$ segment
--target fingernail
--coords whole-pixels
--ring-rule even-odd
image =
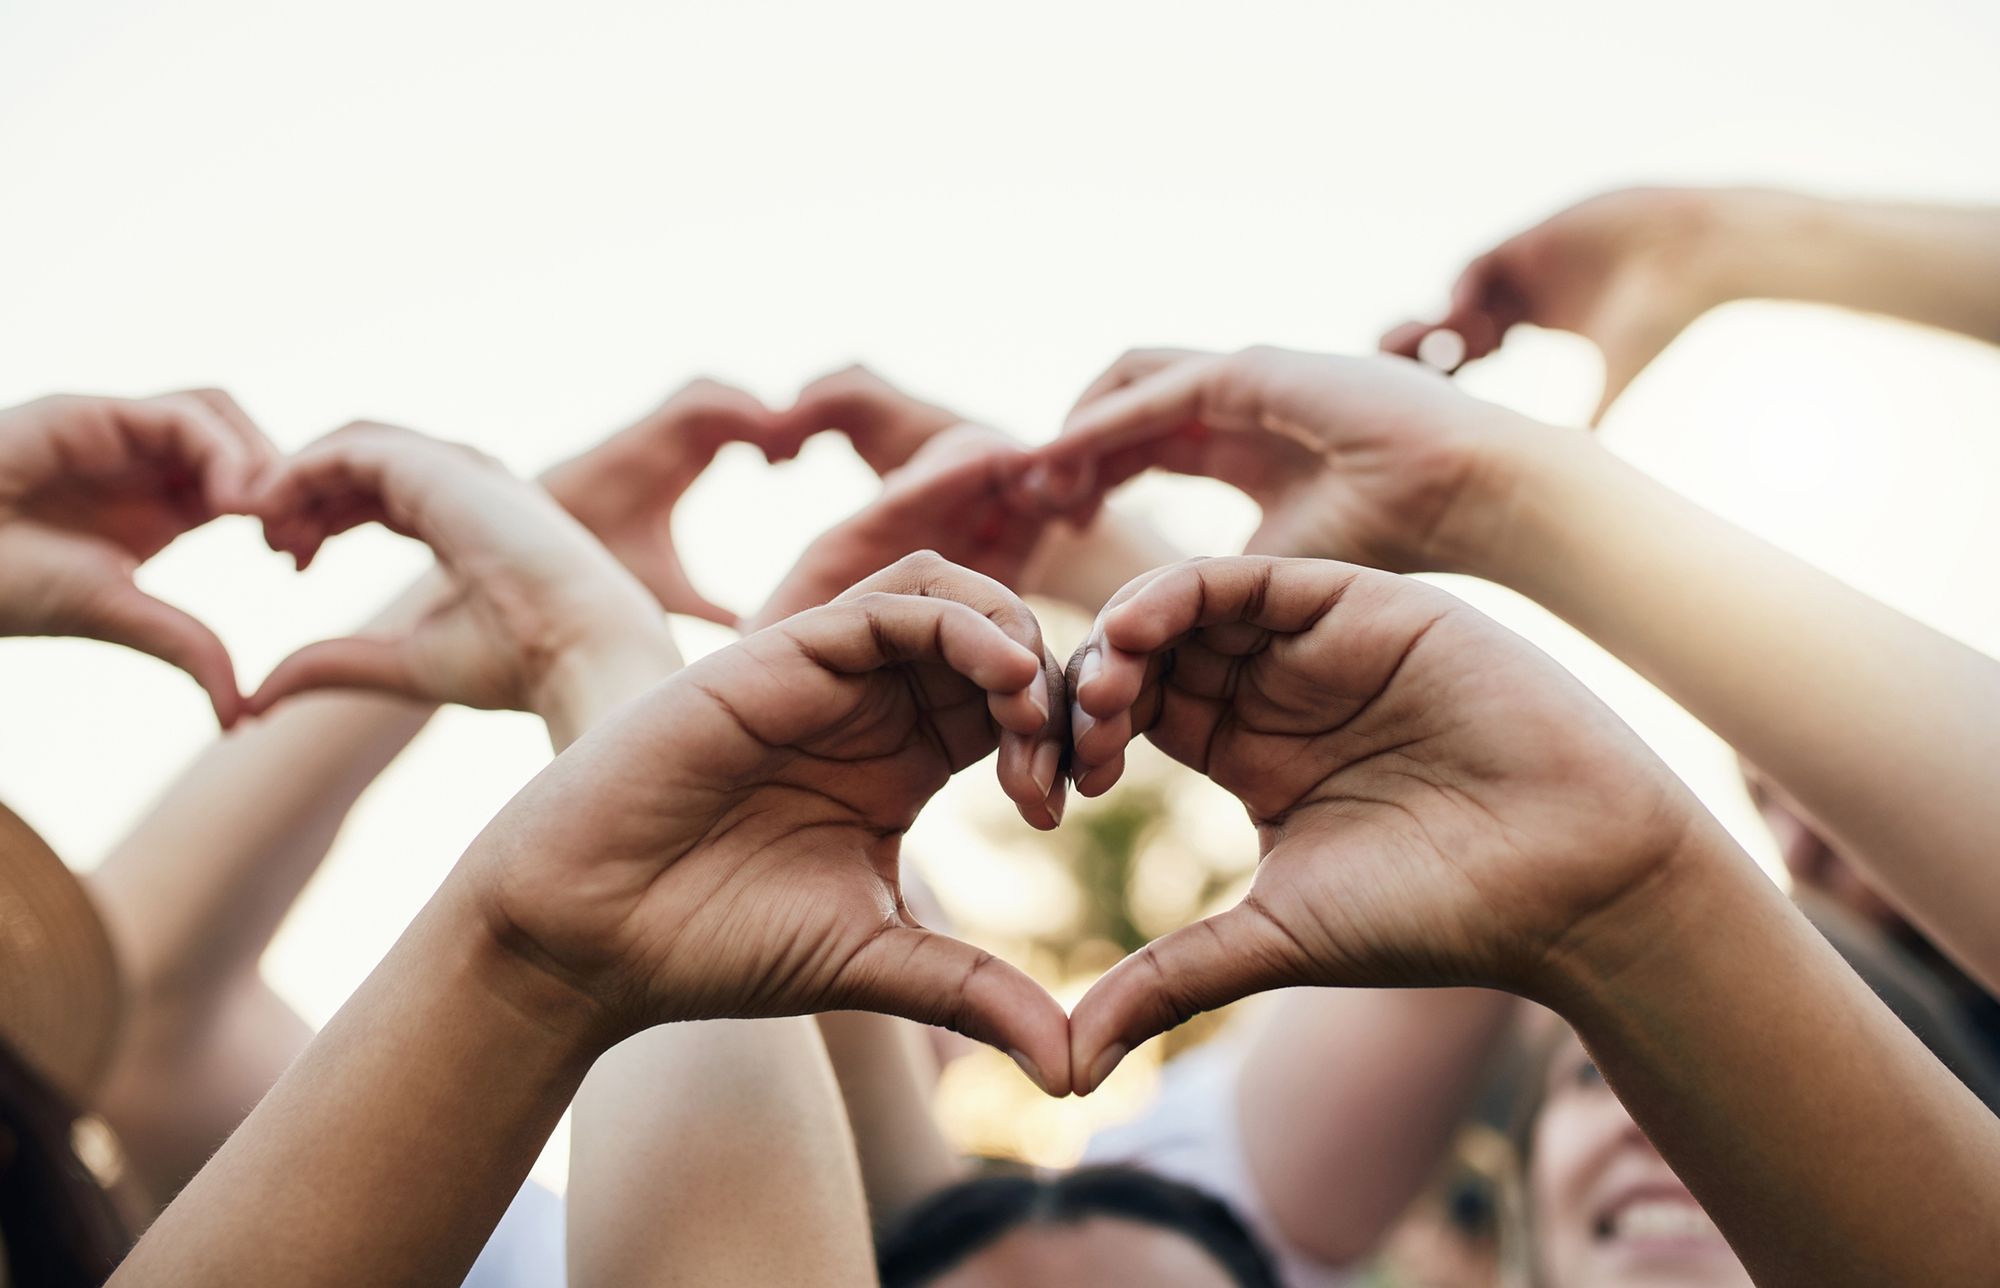
[[[1073,703],[1071,707],[1071,739],[1073,745],[1079,744],[1096,725],[1097,721],[1079,706]]]
[[[1039,675],[1037,680],[1029,686],[1028,698],[1042,721],[1046,723],[1050,715],[1050,702],[1045,683]]]
[[[1042,745],[1035,750],[1031,764],[1031,776],[1041,796],[1047,798],[1053,789],[1060,762],[1060,747],[1051,741]]]
[[[1079,691],[1089,686],[1101,672],[1102,666],[1101,656],[1098,650],[1091,648],[1085,655],[1079,669],[1078,686]]]
[[[1103,1051],[1092,1066],[1090,1087],[1093,1091],[1099,1088],[1129,1052],[1129,1048],[1122,1044],[1114,1044]]]
[[[1051,472],[1044,463],[1036,462],[1025,473],[1022,478],[1022,485],[1026,490],[1046,497],[1052,480]]]
[[[1046,1092],[1048,1087],[1037,1067],[1025,1054],[1017,1050],[1009,1049],[1006,1054],[1036,1086]]]

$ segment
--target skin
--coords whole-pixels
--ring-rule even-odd
[[[1636,376],[1703,312],[1733,299],[1764,298],[1817,302],[1900,317],[2000,344],[2000,210],[1827,200],[1770,190],[1637,188],[1597,195],[1515,235],[1472,261],[1455,282],[1446,314],[1435,322],[1407,322],[1383,336],[1383,349],[1413,359],[1433,332],[1449,330],[1462,339],[1464,360],[1478,360],[1499,349],[1511,328],[1522,323],[1580,333],[1598,345],[1607,370],[1595,424]]]
[[[1548,1288],[1670,1284],[1692,1288],[1745,1288],[1753,1281],[1717,1230],[1690,1221],[1690,1233],[1665,1239],[1641,1235],[1607,1216],[1634,1201],[1699,1212],[1692,1198],[1607,1085],[1575,1035],[1565,1035],[1547,1069],[1543,1106],[1534,1127],[1528,1203],[1539,1272]]]
[[[131,1004],[121,1045],[96,1107],[117,1131],[158,1210],[192,1177],[309,1043],[312,1030],[264,985],[257,964],[288,910],[322,861],[356,799],[429,720],[436,701],[352,691],[299,693],[230,732],[191,763],[89,879],[116,942]],[[548,493],[614,551],[668,612],[713,615],[681,575],[669,532],[674,503],[713,456],[718,438],[740,437],[764,447],[770,414],[742,392],[697,380],[630,426],[544,475]],[[368,637],[400,638],[438,611],[455,592],[446,574],[433,572],[386,606],[361,632]],[[474,647],[486,657],[511,646],[504,641]],[[506,490],[489,488],[506,516]],[[527,521],[547,511],[534,501]]]
[[[229,396],[214,389],[142,399],[55,396],[0,412],[0,635],[64,635],[104,640],[146,652],[184,670],[203,686],[221,724],[229,727],[240,713],[240,699],[229,654],[211,630],[191,616],[140,591],[132,579],[138,567],[182,534],[224,514],[241,513],[258,478],[276,460],[276,450]]]
[[[390,957],[135,1249],[116,1282],[429,1282],[462,1274],[592,1060],[626,1035],[672,1020],[803,1013],[829,1007],[883,1008],[926,1022],[946,1022],[1027,1055],[1059,1090],[1068,1084],[1062,1009],[1022,975],[967,946],[909,925],[894,883],[895,838],[952,768],[993,750],[1001,726],[1030,734],[1045,721],[1031,695],[1044,675],[1034,650],[985,615],[952,600],[865,591],[714,654],[620,709],[564,753],[488,827]],[[363,1089],[390,1084],[398,1093],[381,1104]],[[281,1242],[255,1236],[276,1227],[294,1232]]]
[[[1258,1194],[1293,1250],[1333,1267],[1365,1259],[1433,1170],[1480,1079],[1485,1055],[1513,1011],[1512,999],[1497,993],[1450,989],[1386,994],[1352,990],[1293,993],[1252,1037],[1240,1079],[1238,1117]],[[1093,612],[1131,577],[1176,558],[1156,535],[1109,512],[1077,517],[1083,528],[1046,520],[1041,505],[1019,501],[1035,465],[1013,441],[904,394],[866,372],[852,371],[828,379],[852,407],[842,416],[819,412],[807,424],[845,423],[858,444],[917,444],[911,457],[888,473],[881,497],[815,542],[754,622],[778,621],[907,550],[929,544],[1024,593],[1049,593]],[[820,1018],[862,1158],[871,1211],[880,1229],[965,1172],[964,1165],[940,1136],[926,1109],[935,1072],[920,1042],[897,1021],[868,1013]],[[1045,479],[1060,491],[1066,470]],[[1122,383],[1123,368],[1099,386]]]
[[[1070,1041],[1078,1091],[1093,1089],[1129,1048],[1198,1011],[1279,987],[1498,986],[1542,1002],[1571,1022],[1619,1097],[1761,1285],[1975,1281],[2000,1253],[2000,1237],[1982,1217],[2000,1197],[2000,1125],[1895,1019],[1637,738],[1547,657],[1435,589],[1331,562],[1241,558],[1197,562],[1139,582],[1105,609],[1077,660],[1075,756],[1083,790],[1109,786],[1126,744],[1138,732],[1235,793],[1258,824],[1263,857],[1243,904],[1156,941],[1106,974],[1073,1009]],[[1883,1191],[1913,1200],[1884,1206]]]
[[[1797,802],[1818,831],[1965,968],[1992,988],[2000,975],[2000,869],[1989,862],[2000,810],[1982,775],[2000,748],[2000,666],[1688,503],[1576,433],[1541,424],[1459,393],[1442,377],[1396,357],[1344,358],[1255,349],[1235,355],[1128,359],[1126,381],[1076,407],[1062,437],[1042,451],[1065,469],[1093,463],[1111,480],[1154,466],[1212,472],[1245,488],[1266,510],[1260,541],[1282,533],[1287,555],[1358,560],[1394,569],[1464,572],[1498,582],[1537,600],[1639,671],[1722,736]]]

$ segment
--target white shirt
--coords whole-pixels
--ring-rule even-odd
[[[1084,1164],[1128,1164],[1191,1185],[1225,1202],[1278,1262],[1281,1279],[1292,1288],[1354,1288],[1359,1276],[1318,1262],[1283,1240],[1250,1172],[1238,1112],[1238,1088],[1246,1041],[1226,1036],[1176,1058],[1165,1067],[1156,1100],[1137,1118],[1098,1132],[1086,1145]]]

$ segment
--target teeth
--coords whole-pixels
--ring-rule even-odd
[[[1652,1200],[1632,1202],[1615,1215],[1613,1222],[1613,1232],[1616,1237],[1637,1238],[1719,1238],[1719,1233],[1714,1224],[1699,1207],[1687,1202],[1668,1200]]]

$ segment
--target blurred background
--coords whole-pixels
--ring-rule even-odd
[[[1031,441],[1052,436],[1074,394],[1122,349],[1139,344],[1367,349],[1390,323],[1435,311],[1464,259],[1575,198],[1625,183],[1764,183],[1839,195],[2000,202],[2000,7],[1982,0],[1733,3],[1109,4],[346,4],[5,0],[0,18],[0,406],[56,391],[140,394],[209,383],[227,387],[285,448],[363,415],[466,440],[529,472],[589,445],[698,373],[738,382],[781,407],[812,376],[852,361]],[[1610,447],[1715,510],[1974,646],[1999,652],[2000,362],[1984,347],[1891,323],[1796,306],[1743,303],[1709,315],[1639,380],[1601,431]],[[1044,842],[1016,823],[986,773],[963,774],[921,822],[910,849],[951,921],[1072,998],[1116,956],[1234,894],[1255,859],[1249,825],[1210,785],[1150,756],[1125,787]],[[484,822],[548,757],[530,718],[447,712],[369,793],[266,961],[271,981],[309,1020],[324,1022],[365,974]],[[89,868],[215,730],[196,687],[159,663],[102,645],[0,640],[0,793],[79,868]],[[342,537],[301,577],[241,520],[193,533],[145,569],[143,584],[209,620],[232,647],[247,687],[298,643],[348,629],[425,564],[420,550],[378,531]],[[690,572],[710,596],[747,612],[815,535],[873,495],[873,477],[831,437],[780,469],[732,448],[683,504],[676,529]],[[1041,1099],[1001,1056],[980,1052],[947,1070],[939,1110],[962,1144],[1055,1164],[1073,1159],[1093,1125],[1142,1105],[1161,1054],[1129,1060],[1106,1093],[1081,1103]],[[1535,608],[1488,586],[1444,580],[1560,658],[1622,712],[1761,857],[1770,854],[1726,749],[1658,693]],[[1463,377],[1479,393],[1548,419],[1579,422],[1597,398],[1598,359],[1582,340],[1542,333]],[[1231,552],[1255,523],[1248,503],[1214,484],[1146,478],[1119,499],[1196,553]],[[684,622],[691,657],[727,642],[726,631]],[[561,1134],[536,1175],[561,1187]],[[1061,649],[1085,623],[1049,618]]]

